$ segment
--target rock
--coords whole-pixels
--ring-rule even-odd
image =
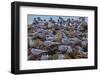
[[[74,44],[78,44],[82,41],[76,37],[72,38],[69,38],[69,43]]]
[[[36,34],[35,38],[39,37],[44,40],[46,39],[46,37],[45,32],[41,33],[40,32]]]
[[[37,36],[37,32],[33,33],[28,33],[28,37],[32,37],[32,39],[36,38]]]
[[[63,36],[61,31],[57,31],[57,34],[55,36],[55,41],[60,42],[61,42]]]
[[[58,56],[57,54],[52,54],[54,55],[49,55],[48,58],[48,60],[55,60],[59,57]]]
[[[62,52],[66,52],[68,48],[68,46],[64,45],[60,45],[58,46],[58,50],[60,50]]]
[[[68,37],[72,38],[76,36],[76,34],[75,30],[71,30],[73,31],[67,31]]]
[[[41,58],[41,60],[48,60],[48,55],[42,55]]]
[[[44,45],[47,46],[51,46],[53,43],[54,42],[48,41],[44,41]]]
[[[54,37],[46,37],[46,41],[54,41]]]
[[[70,46],[66,45],[59,45],[58,50],[59,50],[63,53],[67,53],[65,52],[69,53],[72,52],[72,48]]]
[[[66,45],[69,44],[69,40],[66,36],[66,38],[62,38],[62,42],[61,40],[62,44]]]
[[[34,47],[35,45],[35,43],[33,39],[32,41],[32,37],[28,37],[28,43],[30,48]]]
[[[31,54],[28,56],[28,60],[39,60],[40,59],[40,55]]]
[[[28,48],[28,57],[31,53],[32,55],[31,48]]]
[[[44,42],[42,38],[38,37],[37,37],[33,40],[34,42],[34,46],[32,47],[37,48],[39,48],[42,44],[43,46],[43,42]]]
[[[70,53],[74,51],[72,49],[71,46],[66,47],[68,48],[67,51],[67,53]]]
[[[37,28],[37,31],[35,32],[42,33],[44,32],[44,29],[40,28]]]
[[[48,22],[48,28],[51,28],[54,24],[50,22]]]
[[[64,55],[64,59],[71,59],[71,58],[68,53],[65,53]]]
[[[32,54],[31,54],[28,56],[28,60],[36,60],[36,57]]]
[[[31,54],[38,55],[42,53],[45,53],[46,51],[38,49],[32,48],[31,52],[33,53]]]
[[[84,31],[84,25],[80,24],[79,26],[79,30],[82,31]]]
[[[81,43],[82,47],[86,48],[88,45],[87,41],[82,41]]]
[[[64,59],[64,57],[65,59],[64,54],[58,54],[58,59]]]
[[[59,42],[55,42],[49,41],[44,41],[44,45],[47,46],[57,45],[61,44]]]

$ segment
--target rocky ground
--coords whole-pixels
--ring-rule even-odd
[[[88,40],[87,33],[88,35],[87,25],[88,27],[86,20],[85,22],[85,17],[79,17],[78,20],[71,19],[63,20],[63,18],[59,17],[58,21],[54,21],[51,17],[50,20],[46,21],[47,20],[43,20],[39,17],[37,18],[35,18],[32,24],[28,25],[28,60],[49,60],[66,59],[74,59],[87,58],[88,56],[88,43],[87,38]]]

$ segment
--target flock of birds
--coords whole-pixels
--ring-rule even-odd
[[[28,60],[50,60],[67,59],[74,59],[87,58],[88,56],[88,39],[87,41],[88,37],[88,25],[85,19],[85,17],[78,17],[76,20],[74,19],[67,18],[69,19],[65,20],[61,17],[59,17],[57,21],[53,20],[53,18],[51,18],[48,20],[44,20],[39,17],[33,19],[33,23],[29,25],[28,26]]]

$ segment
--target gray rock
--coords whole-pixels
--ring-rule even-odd
[[[58,54],[58,59],[64,59],[64,55],[62,54]]]
[[[41,60],[48,60],[48,55],[42,55],[41,58]]]
[[[55,45],[59,45],[61,43],[57,42],[48,41],[44,41],[44,45],[47,46]]]
[[[31,46],[31,48],[35,46],[35,43],[32,37],[28,37],[28,43],[30,48]]]
[[[59,50],[62,52],[66,52],[68,48],[67,47],[69,46],[63,45],[59,45],[58,47],[58,51]]]
[[[67,51],[67,53],[71,53],[73,51],[71,47],[71,46],[66,47],[68,48]]]
[[[46,51],[38,49],[32,48],[31,52],[33,53],[31,54],[38,55],[42,53],[45,53]]]
[[[76,44],[80,43],[81,40],[76,37],[72,38],[69,38],[70,43],[72,44]]]
[[[62,44],[66,44],[65,45],[69,44],[69,40],[66,36],[66,38],[62,38]]]
[[[54,37],[46,37],[46,41],[54,41]]]

